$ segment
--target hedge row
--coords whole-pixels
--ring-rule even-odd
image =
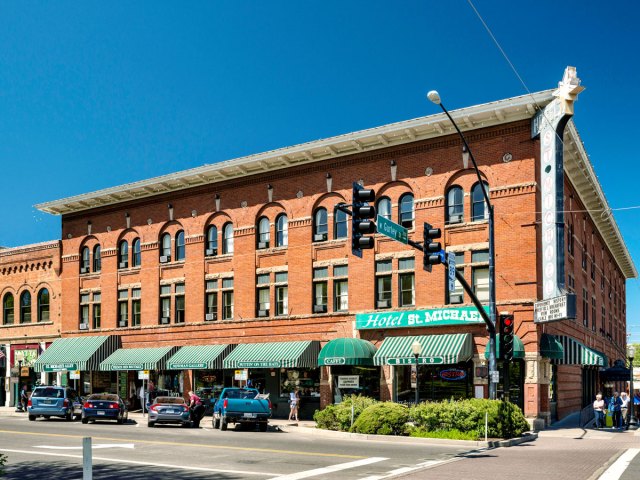
[[[335,405],[330,405],[314,414],[318,428],[368,434],[429,436],[429,432],[459,432],[466,437],[483,437],[485,428],[485,414],[488,414],[488,438],[509,438],[520,435],[530,428],[521,410],[513,403],[494,400],[481,399],[435,402],[425,402],[409,407],[391,402],[380,402],[367,397],[353,395],[346,397],[342,403]],[[353,407],[353,426],[352,423],[352,405]]]

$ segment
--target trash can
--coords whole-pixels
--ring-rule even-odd
[[[613,427],[613,412],[608,410],[605,416],[605,426],[608,427]]]

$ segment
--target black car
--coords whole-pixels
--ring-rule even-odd
[[[118,424],[122,424],[128,420],[128,411],[126,406],[122,399],[117,394],[111,394],[106,393],[102,394],[92,394],[84,401],[82,412],[82,423],[85,424],[92,420],[115,420]]]

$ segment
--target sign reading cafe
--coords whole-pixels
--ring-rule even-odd
[[[417,310],[393,312],[356,314],[356,329],[380,329],[452,325],[480,324],[484,322],[478,310],[474,307],[461,307],[459,308],[448,308],[424,310]],[[484,307],[485,311],[488,311],[488,307]]]

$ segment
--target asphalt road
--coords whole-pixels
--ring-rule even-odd
[[[203,428],[191,429],[169,426],[148,428],[145,423],[130,422],[124,426],[111,423],[81,425],[79,421],[71,422],[54,419],[29,422],[26,417],[0,417],[0,451],[8,456],[7,477],[23,480],[40,480],[47,478],[82,479],[82,437],[91,437],[93,448],[93,475],[95,479],[217,479],[332,479],[339,478],[377,480],[431,465],[439,465],[468,454],[468,447],[403,443],[391,441],[365,441],[306,434],[287,433],[270,428],[268,432],[241,430],[218,431],[212,429],[209,421],[202,422]]]

